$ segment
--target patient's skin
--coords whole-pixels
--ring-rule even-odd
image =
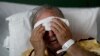
[[[51,23],[51,30],[52,31],[46,32],[44,27],[41,25],[34,29],[32,33],[31,39],[29,40],[31,40],[31,44],[32,44],[35,50],[35,56],[45,56],[45,55],[44,53],[46,48],[48,51],[49,56],[61,56],[61,54],[56,54],[56,51],[62,48],[60,47],[68,40],[72,38],[72,34],[68,26],[60,20],[56,18],[54,18]],[[95,56],[91,54],[82,49],[75,43],[75,44],[70,47],[67,51],[67,53],[71,56]],[[51,16],[55,16],[59,17],[57,14],[56,16],[57,12],[55,10],[45,9],[41,11],[40,11],[36,18],[36,22],[43,19],[44,18]],[[33,54],[32,56],[34,56]]]

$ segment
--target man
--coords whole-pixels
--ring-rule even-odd
[[[69,28],[64,22],[57,18],[53,18],[51,22],[51,28],[50,26],[51,30],[49,31],[45,31],[45,30],[44,26],[40,25],[34,29],[33,30],[32,32],[30,41],[32,45],[34,48],[35,49],[28,50],[22,55],[27,56],[47,56],[45,55],[50,56],[99,56],[99,54],[95,54],[97,50],[97,53],[100,52],[100,45],[97,43],[94,44],[95,40],[94,42],[94,39],[91,38],[83,40],[80,39],[80,41],[76,42],[72,45],[65,51],[62,52],[58,54],[56,52],[61,49],[62,49],[62,47],[68,40],[73,39],[72,34]],[[39,21],[44,19],[45,18],[50,17],[48,16],[53,16],[57,17],[64,18],[64,15],[63,14],[58,8],[50,6],[43,6],[39,8],[38,9],[34,16],[34,20],[31,20],[34,22],[31,24],[35,25],[34,24]],[[92,50],[94,47],[95,51],[93,51],[93,54],[91,50]],[[87,43],[87,44],[89,45],[85,46],[83,45]],[[90,44],[91,43],[93,44]]]

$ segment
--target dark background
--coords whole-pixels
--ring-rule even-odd
[[[100,1],[99,3],[100,0],[0,0],[1,1],[13,2],[18,3],[30,4],[37,5],[47,4],[55,6],[64,7],[96,7],[100,6]]]

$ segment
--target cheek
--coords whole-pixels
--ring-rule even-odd
[[[58,50],[62,48],[60,44],[58,43],[54,44],[46,44],[47,48],[54,49],[54,50]]]
[[[60,48],[60,44],[58,43],[51,45],[51,47],[56,48]]]

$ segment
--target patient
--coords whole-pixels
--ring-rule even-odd
[[[91,37],[87,39],[82,39],[80,38],[81,39],[77,41],[75,40],[74,39],[72,35],[71,31],[68,25],[67,25],[61,20],[57,18],[53,18],[51,22],[50,21],[51,27],[50,25],[51,30],[50,31],[46,31],[44,26],[41,24],[35,28],[33,29],[30,40],[31,44],[34,48],[30,49],[32,48],[30,48],[23,53],[23,56],[100,56],[100,44],[97,43],[96,40]],[[57,17],[64,18],[64,16],[62,12],[56,7],[54,7],[46,5],[44,6],[40,6],[42,7],[38,8],[37,12],[35,13],[33,18],[35,19],[31,21],[33,22],[32,24],[34,27],[34,24],[41,20],[46,19],[48,17],[52,16]],[[59,53],[56,52],[59,50],[61,50],[63,45],[69,41],[69,40],[73,40],[74,41],[73,44],[69,45],[71,46],[67,48],[69,49],[66,49],[66,50]],[[78,38],[80,37],[76,37]]]

